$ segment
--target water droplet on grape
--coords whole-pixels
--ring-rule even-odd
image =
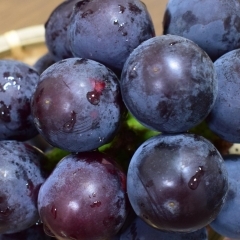
[[[104,141],[104,137],[99,137],[99,142],[103,142]]]
[[[73,129],[76,122],[76,113],[75,111],[71,111],[71,113],[70,120],[66,122],[63,126],[63,130],[66,132],[71,132]]]
[[[129,79],[132,79],[137,77],[138,75],[136,70],[137,70],[136,66],[135,66],[130,70],[129,75]]]
[[[198,188],[199,184],[201,181],[202,176],[204,175],[204,171],[202,166],[199,166],[197,172],[196,170],[196,174],[192,176],[188,183],[189,188],[193,190],[196,190]]]
[[[172,46],[180,42],[178,41],[173,42],[169,43],[170,46]]]
[[[10,112],[11,108],[11,105],[7,106],[3,101],[0,101],[0,119],[5,122],[10,122],[11,120]]]
[[[100,207],[101,206],[101,202],[99,201],[95,201],[94,203],[90,205],[92,208],[96,207]]]
[[[27,188],[29,191],[29,192],[28,196],[32,196],[33,194],[34,186],[32,181],[30,180],[28,180],[26,184]]]
[[[92,91],[87,93],[87,98],[90,103],[94,105],[97,105],[100,101],[100,95],[102,95],[98,92],[96,91]]]
[[[124,12],[126,8],[124,6],[120,5],[118,5],[119,7],[119,13],[124,13]]]
[[[114,25],[118,25],[119,24],[117,19],[116,19],[113,21]]]
[[[4,217],[8,217],[12,212],[14,210],[11,210],[8,206],[7,208],[3,210],[4,209],[0,209],[0,215]]]

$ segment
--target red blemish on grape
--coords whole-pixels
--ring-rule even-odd
[[[90,79],[91,84],[93,87],[94,88],[93,91],[95,91],[99,93],[103,93],[101,92],[105,89],[106,85],[105,82],[100,80],[94,79]]]
[[[101,94],[102,94],[102,92],[105,88],[106,85],[104,81],[94,79],[90,79],[90,82],[93,88],[93,91],[88,92],[86,96],[88,100],[91,104],[96,105],[99,103]]]

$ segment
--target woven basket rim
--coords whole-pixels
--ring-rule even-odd
[[[0,35],[0,57],[3,57],[9,55],[17,55],[19,52],[24,51],[24,48],[29,46],[42,44],[45,43],[45,30],[44,25],[33,25],[35,26],[31,26],[24,28],[19,29],[17,30],[12,30]]]

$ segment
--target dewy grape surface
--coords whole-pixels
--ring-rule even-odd
[[[163,24],[173,23],[186,29],[194,39],[201,39],[212,50],[208,52],[212,59],[222,53],[219,47],[237,47],[239,23],[239,1],[213,0],[179,0],[178,9],[183,8],[183,15],[177,21],[170,5],[175,1],[170,0],[164,19],[162,7],[165,1],[147,0],[143,3],[137,0],[79,0],[73,9],[72,15],[67,9],[61,8],[60,19],[48,19],[51,13],[40,23],[54,31],[47,36],[53,41],[53,51],[45,38],[49,50],[34,66],[40,76],[40,84],[29,84],[38,90],[31,97],[33,103],[16,112],[21,115],[30,110],[30,118],[34,118],[35,132],[39,134],[37,139],[46,144],[46,149],[35,139],[28,141],[44,150],[40,154],[44,159],[43,182],[35,184],[30,178],[31,170],[20,146],[23,142],[12,143],[10,149],[14,154],[14,161],[1,145],[5,142],[0,140],[0,151],[3,162],[0,167],[0,178],[3,183],[0,187],[0,240],[28,240],[49,239],[43,232],[59,240],[143,240],[169,240],[185,240],[189,239],[200,240],[213,239],[210,223],[224,207],[230,209],[228,201],[238,196],[238,189],[234,187],[227,172],[220,151],[228,154],[229,139],[221,139],[228,133],[228,127],[220,129],[225,132],[217,135],[204,125],[206,116],[213,113],[216,98],[225,86],[230,89],[228,84],[218,88],[219,75],[214,73],[217,64],[213,63],[206,53],[190,40],[180,36],[166,35],[155,38],[155,32],[160,36]],[[57,0],[44,2],[26,0],[21,4],[15,0],[7,1],[15,4],[1,12],[1,6],[6,0],[0,0],[1,30],[14,18],[16,23],[21,23],[30,16],[36,15],[38,19],[45,14],[45,6]],[[19,73],[16,69],[2,76],[6,81],[0,90],[1,119],[5,121],[13,118],[14,109],[5,99],[1,99],[6,89],[13,94],[18,101],[23,101],[20,92],[15,90],[23,87],[18,84]],[[235,206],[231,221],[221,221],[221,226],[214,229],[222,235],[239,237],[238,226],[238,208]],[[27,225],[23,219],[30,215],[22,213],[25,208],[19,207],[24,202],[35,207],[31,212],[35,218]],[[29,49],[36,50],[35,45],[14,48],[11,52],[11,58]],[[222,74],[233,82],[233,75],[237,73],[239,68],[237,64],[230,67],[232,71]],[[158,49],[149,46],[159,38],[164,39],[160,55]],[[227,118],[227,126],[237,125],[231,119],[238,115],[236,108]],[[21,212],[18,224],[12,224],[9,220],[17,211]],[[135,60],[125,62],[135,48],[140,50]],[[127,103],[127,99],[132,100],[128,86],[136,97],[132,106]],[[146,59],[141,53],[143,45],[150,51]],[[161,101],[156,111],[152,110],[161,92]],[[17,207],[10,204],[12,197],[21,201]],[[24,179],[9,187],[11,181],[20,176]],[[75,0],[63,1],[59,0],[64,6],[73,4]],[[133,114],[136,109],[137,114],[126,116],[126,105]],[[17,140],[15,129],[8,125],[8,129]],[[83,47],[85,56],[74,55]],[[18,130],[26,132],[31,129],[22,125]],[[141,84],[140,77],[145,80],[145,87],[139,90]],[[36,24],[32,18],[24,27]],[[12,164],[12,171],[4,168],[7,163]],[[121,74],[122,66],[126,63],[127,70]],[[237,142],[238,129],[232,135]],[[33,163],[40,168],[41,160],[35,155],[40,160]],[[130,85],[125,87],[125,81],[128,76]],[[37,6],[33,12],[29,10],[32,5]],[[230,99],[225,109],[233,105]],[[24,9],[22,18],[17,14]],[[20,27],[8,27],[8,31]],[[233,94],[237,95],[237,83]],[[205,20],[204,25],[200,21],[202,16]],[[199,135],[186,133],[196,131]],[[33,178],[37,176],[38,171],[34,171]],[[165,127],[156,128],[159,123]],[[165,232],[161,230],[172,230],[175,232]],[[210,47],[214,39],[216,45]],[[209,25],[206,21],[214,19]],[[201,36],[197,36],[200,27]],[[232,64],[226,64],[226,70]],[[82,41],[78,43],[76,36]],[[33,154],[31,147],[27,149]],[[121,165],[117,167],[115,160]],[[100,52],[101,58],[96,58]],[[214,237],[219,240],[224,237]],[[149,11],[144,7],[145,2]],[[7,199],[7,192],[11,193]],[[197,125],[202,121],[203,125]]]

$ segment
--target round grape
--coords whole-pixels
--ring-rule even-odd
[[[218,85],[218,93],[217,98],[213,107],[207,119],[207,123],[210,129],[214,132],[221,138],[229,142],[236,143],[240,143],[240,110],[239,106],[240,102],[239,98],[240,90],[239,77],[240,79],[240,71],[239,67],[240,63],[240,50],[236,49],[225,54],[213,63],[216,69]]]
[[[213,63],[206,53],[193,42],[182,37],[170,35],[163,35],[147,40],[135,49],[127,60],[123,69],[120,83],[122,96],[126,106],[136,119],[148,128],[162,132],[175,133],[184,132],[195,126],[205,119],[212,108],[217,95],[217,84],[216,75]]]
[[[166,135],[162,134],[151,138],[142,144],[137,150],[133,156],[129,166],[127,177],[127,189],[130,202],[136,214],[147,223],[152,226],[161,230],[181,232],[192,232],[202,228],[214,220],[224,204],[228,188],[228,181],[227,172],[223,164],[223,160],[220,154],[212,144],[207,140],[200,136],[192,134],[188,134]]]
[[[127,215],[126,176],[108,156],[96,151],[94,152],[86,152],[75,155],[69,155],[62,159],[42,186],[39,192],[38,203],[38,207],[41,218],[44,224],[57,239],[85,239],[92,240],[109,239],[116,234],[123,225]]]
[[[125,110],[122,102],[118,79],[114,73],[103,65],[97,62],[90,60],[78,58],[70,58],[58,62],[52,65],[41,74],[40,82],[32,99],[32,111],[37,129],[44,138],[52,145],[63,149],[72,152],[88,151],[93,150],[112,140],[120,125],[122,115]]]
[[[164,30],[164,34],[172,34],[181,36],[190,39],[204,49],[211,58],[214,61],[224,54],[240,47],[240,9],[239,0],[169,0],[166,7],[163,23]]]
[[[69,44],[72,52],[74,56],[84,58],[92,59],[102,63],[114,70],[121,70],[125,61],[133,49],[137,47],[142,42],[156,35],[155,32],[151,17],[145,5],[140,0],[100,0],[102,1],[95,0],[91,1],[87,0],[82,0],[76,4],[73,12],[68,30]]]
[[[45,24],[45,39],[46,45],[54,60],[57,61],[61,60],[66,58],[73,57],[72,53],[69,47],[67,36],[67,30],[69,26],[70,22],[70,17],[72,13],[74,5],[80,0],[72,0],[70,1],[64,1],[61,3],[53,10]]]

